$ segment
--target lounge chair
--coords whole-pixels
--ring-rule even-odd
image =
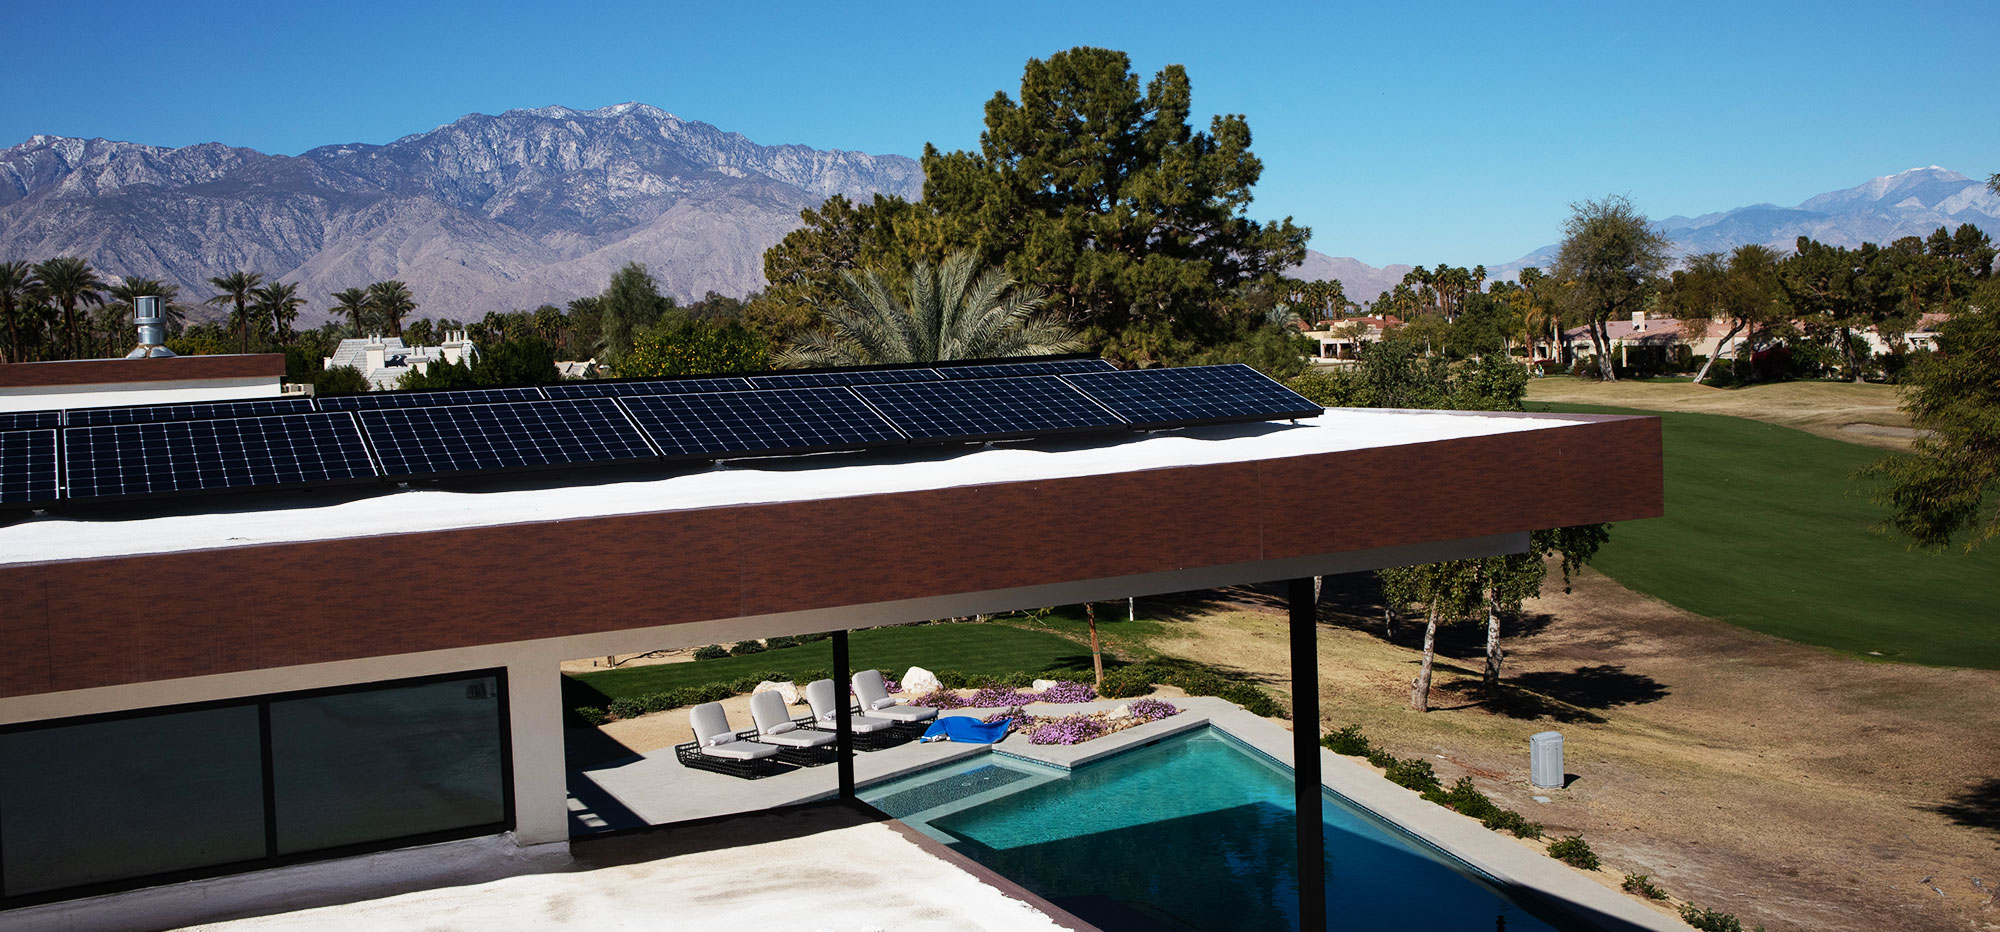
[[[885,719],[894,723],[899,733],[913,739],[923,733],[931,720],[937,717],[939,710],[921,706],[899,705],[888,694],[879,670],[868,669],[855,673],[852,678],[853,689],[858,700],[863,718]]]
[[[807,685],[806,695],[811,711],[810,716],[800,722],[818,731],[833,735],[837,729],[837,705],[838,697],[834,680],[822,678]],[[896,744],[898,736],[894,722],[878,718],[865,719],[856,714],[849,716],[856,749],[864,751],[878,750]]]
[[[691,707],[689,716],[695,740],[675,746],[675,754],[683,766],[752,779],[771,774],[780,750],[777,746],[744,740],[731,727],[720,703],[710,702]]]
[[[811,766],[832,762],[836,756],[836,735],[798,726],[788,715],[783,698],[774,690],[753,694],[749,704],[755,727],[754,742],[777,747],[779,760],[802,766]]]

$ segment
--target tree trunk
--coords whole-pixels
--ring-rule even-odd
[[[1428,694],[1431,686],[1436,634],[1439,622],[1438,608],[1434,605],[1429,610],[1421,663],[1419,673],[1412,685],[1411,703],[1414,710],[1420,712],[1428,712]]]
[[[1858,355],[1854,349],[1851,329],[1843,326],[1840,331],[1843,353],[1847,360],[1850,367],[1851,382],[1858,384],[1864,382],[1863,374]]]
[[[1103,667],[1095,619],[1093,603],[1086,603],[1087,616],[1089,625],[1094,672],[1094,686],[1100,690],[1102,686]]]
[[[1704,363],[1694,379],[1693,384],[1698,385],[1702,384],[1710,368],[1725,348],[1741,329],[1743,325],[1739,321],[1717,344],[1714,351]]]
[[[1384,612],[1385,634],[1385,638],[1393,643],[1396,633],[1396,628],[1397,614],[1393,609],[1385,608]]]
[[[1498,606],[1497,593],[1490,585],[1487,590],[1487,628],[1486,661],[1484,673],[1484,682],[1489,685],[1498,685],[1503,654],[1500,644],[1501,628]]]
[[[1591,333],[1593,345],[1597,351],[1600,376],[1600,381],[1613,382],[1618,380],[1615,372],[1615,368],[1610,358],[1610,340],[1606,323],[1601,321],[1594,321],[1587,325]]]

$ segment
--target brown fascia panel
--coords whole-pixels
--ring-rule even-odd
[[[138,359],[101,359],[0,364],[0,388],[47,387],[164,381],[189,381],[261,377],[280,378],[285,374],[285,358],[282,353],[237,355],[187,356]]]
[[[1655,517],[1663,513],[1660,423],[1657,418],[1599,417],[1584,423],[1530,431],[1259,461],[827,499],[0,567],[0,697],[497,643],[1444,541],[1566,525]]]

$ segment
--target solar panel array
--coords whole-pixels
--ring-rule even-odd
[[[67,428],[62,435],[67,497],[72,500],[324,484],[376,476],[353,416],[344,412],[316,412],[218,420],[134,423]]]
[[[625,397],[630,396],[747,390],[752,386],[744,377],[690,378],[626,381],[578,381],[553,384],[543,387],[549,398]]]
[[[542,400],[545,396],[536,387],[511,387],[507,388],[473,389],[439,391],[370,393],[322,398],[318,402],[320,410],[374,410],[386,408],[404,408]]]
[[[59,489],[57,473],[57,433],[54,429],[0,431],[0,505],[23,506],[57,499]]]
[[[297,487],[362,480],[402,480],[543,467],[830,452],[896,444],[1014,439],[1082,431],[1145,430],[1194,424],[1316,416],[1322,409],[1244,365],[1122,372],[1097,359],[1046,359],[999,363],[615,382],[573,382],[549,386],[323,397],[270,399],[0,414],[0,507],[34,507],[61,499],[88,500],[225,490]]]
[[[1247,365],[1234,364],[1196,367],[1083,373],[1066,377],[1066,381],[1136,426],[1183,425],[1281,417],[1313,417],[1323,412],[1319,406],[1266,377]]]
[[[315,410],[313,399],[300,397],[254,400],[90,408],[67,410],[67,426],[83,426],[235,418],[311,412]]]
[[[587,463],[603,463],[652,459],[655,452],[613,399],[597,398],[415,408],[394,408],[362,412],[358,415],[379,459],[382,475],[400,478]]]
[[[857,386],[850,389],[905,431],[914,441],[999,439],[1123,426],[1122,420],[1054,375]]]

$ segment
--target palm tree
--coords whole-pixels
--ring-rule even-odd
[[[255,290],[252,294],[254,302],[253,309],[259,316],[259,320],[268,320],[272,323],[274,334],[281,346],[288,346],[293,335],[292,324],[296,321],[301,307],[307,302],[296,294],[298,285],[275,282]]]
[[[31,268],[27,262],[14,261],[0,263],[0,317],[5,317],[8,341],[6,361],[15,362],[22,361],[23,354],[18,324],[17,313],[25,313],[27,305],[32,304],[37,298],[38,287]]]
[[[35,279],[44,291],[61,307],[64,325],[69,337],[71,358],[82,358],[80,339],[74,311],[79,303],[94,305],[102,304],[104,300],[101,290],[105,284],[82,258],[74,257],[59,257],[37,264],[33,270]]]
[[[407,284],[397,280],[372,283],[367,289],[369,308],[381,316],[391,335],[400,337],[402,333],[401,319],[417,308]]]
[[[329,294],[335,303],[332,312],[349,320],[355,337],[363,337],[365,330],[365,319],[370,309],[369,296],[368,292],[361,288],[349,288]]]
[[[1022,287],[1001,269],[978,270],[973,254],[959,251],[938,267],[921,260],[912,265],[906,289],[879,270],[843,273],[843,293],[838,303],[824,309],[832,328],[830,332],[809,332],[777,357],[780,365],[796,367],[937,361],[1042,354],[1079,350],[1084,345],[1073,330],[1040,315],[1047,298],[1040,288]]]
[[[228,275],[209,279],[210,284],[222,292],[206,302],[215,305],[233,304],[231,323],[238,328],[241,353],[249,353],[249,322],[246,305],[252,293],[263,281],[261,274],[239,270]]]

